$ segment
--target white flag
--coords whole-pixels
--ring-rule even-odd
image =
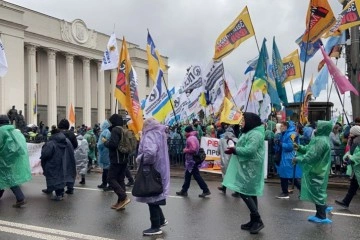
[[[6,74],[8,70],[8,66],[5,53],[4,47],[1,41],[1,38],[0,40],[0,77],[4,77]]]
[[[116,38],[115,33],[113,33],[110,37],[109,42],[108,40],[107,48],[104,53],[101,69],[102,70],[109,70],[114,69],[118,67],[118,63],[119,55]]]

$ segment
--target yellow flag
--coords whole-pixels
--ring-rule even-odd
[[[290,81],[294,79],[300,78],[302,77],[300,64],[298,50],[296,50],[294,51],[282,60],[284,69],[286,73],[286,77],[287,76],[283,82],[283,84]]]
[[[147,51],[148,63],[149,73],[150,79],[151,79],[156,83],[158,78],[162,78],[164,72],[166,68],[160,55],[156,48],[155,44],[149,32],[148,31],[147,42]]]
[[[238,16],[219,36],[216,41],[215,48],[215,53],[213,59],[215,60],[219,60],[229,54],[243,42],[254,35],[254,31],[251,20],[248,10],[247,5]]]
[[[303,36],[303,42],[316,42],[325,32],[329,31],[331,27],[335,24],[336,20],[334,16],[333,12],[327,0],[311,0],[308,8],[306,20],[306,30]]]
[[[360,25],[360,8],[359,10],[360,4],[360,0],[353,0],[349,2],[342,11],[340,15],[341,16],[341,22],[339,28],[340,31],[350,28],[354,26]]]
[[[308,110],[309,100],[311,99],[312,93],[312,88],[311,90],[313,83],[313,75],[309,84],[305,94],[304,101],[301,106],[300,119],[301,124],[306,125],[304,124],[308,123]]]
[[[224,122],[230,124],[238,124],[241,122],[242,118],[242,113],[233,109],[234,106],[232,102],[226,97],[225,96],[223,104],[223,108],[220,117],[220,122]]]

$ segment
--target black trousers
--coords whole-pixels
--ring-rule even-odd
[[[123,164],[111,163],[109,168],[108,177],[108,182],[110,186],[111,186],[118,197],[118,202],[125,200],[127,196],[125,191],[126,191],[125,183],[124,181],[125,177],[125,173],[127,166],[127,164]]]
[[[134,180],[130,171],[128,167],[126,169],[125,175],[129,182],[134,182]]]
[[[243,200],[249,209],[252,216],[258,217],[260,216],[258,212],[258,204],[257,197],[255,196],[251,196],[245,195],[240,193],[240,195]]]
[[[153,229],[159,229],[162,223],[163,224],[165,220],[165,218],[163,214],[162,210],[159,204],[155,203],[148,203],[150,215],[151,227]]]
[[[326,219],[326,211],[327,205],[319,205],[315,204],[316,208],[316,214],[315,216],[321,219]]]
[[[353,198],[356,194],[357,190],[358,190],[359,186],[358,182],[355,176],[355,174],[351,180],[347,195],[345,197],[343,200],[343,202],[347,205],[349,205]]]
[[[209,192],[209,189],[207,185],[201,176],[199,170],[197,166],[194,166],[191,173],[190,172],[186,170],[185,172],[184,183],[182,187],[182,192],[187,192],[190,186],[191,180],[191,176],[193,176],[196,181],[201,189],[204,191],[202,192]]]
[[[280,178],[281,182],[281,186],[282,190],[283,193],[288,194],[288,189],[289,181],[292,182],[292,178]],[[301,190],[301,185],[297,178],[294,179],[294,184],[297,188],[300,192]]]
[[[105,186],[107,186],[108,182],[108,175],[109,169],[103,169],[102,178],[102,184]]]

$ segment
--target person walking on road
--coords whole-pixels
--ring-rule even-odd
[[[102,139],[104,138],[109,141],[111,134],[108,128],[110,127],[110,122],[109,124],[108,120],[104,120],[104,121],[100,126],[101,131],[100,134],[99,139],[97,143],[98,153],[98,162],[99,166],[103,169],[102,176],[102,183],[96,187],[105,190],[103,191],[112,189],[108,186],[108,179],[107,181],[110,163],[109,154],[109,149],[105,147],[103,142]]]
[[[330,121],[318,121],[317,128],[315,135],[311,140],[308,145],[305,146],[294,144],[294,148],[297,149],[297,155],[293,160],[293,164],[297,163],[301,166],[303,171],[302,182],[302,187],[300,199],[314,203],[316,207],[316,215],[307,217],[309,222],[322,223],[324,224],[333,222],[327,218],[326,213],[331,211],[334,208],[326,206],[327,194],[327,187],[331,164],[331,159],[330,152],[331,152],[329,135],[332,130],[332,125]]]
[[[250,222],[241,225],[241,229],[250,231],[251,234],[257,234],[264,226],[258,210],[258,202],[257,197],[263,195],[264,183],[264,167],[265,149],[264,145],[265,129],[259,116],[253,113],[245,112],[243,115],[244,118],[241,124],[242,128],[242,133],[235,147],[226,149],[226,154],[232,154],[222,185],[236,192],[239,192],[242,199],[243,199],[250,211]]]
[[[197,182],[200,188],[202,189],[203,193],[200,194],[199,197],[203,198],[211,194],[211,193],[207,185],[201,176],[199,170],[199,165],[194,162],[193,155],[199,152],[199,142],[197,136],[197,131],[193,130],[192,126],[187,126],[185,129],[186,142],[186,146],[183,151],[185,154],[185,167],[186,167],[184,179],[184,183],[180,192],[176,192],[176,195],[181,196],[188,196],[187,192],[190,186],[191,181],[191,177],[194,176],[194,178]]]
[[[10,124],[10,121],[7,115],[0,115],[0,184],[0,198],[2,197],[5,189],[10,188],[15,196],[16,202],[12,207],[19,208],[25,204],[26,204],[25,197],[19,185],[20,185],[31,180],[31,173],[28,152],[25,138],[20,131],[16,130],[14,126]]]
[[[350,128],[349,140],[350,150],[344,157],[344,163],[346,162],[348,166],[353,168],[354,172],[353,176],[352,176],[349,188],[347,193],[343,200],[335,200],[335,203],[340,206],[344,208],[348,208],[359,187],[360,171],[360,126],[354,126]]]
[[[139,146],[138,155],[136,160],[139,165],[142,160],[144,165],[153,165],[155,170],[157,170],[160,174],[162,179],[163,193],[157,196],[151,197],[137,197],[135,201],[147,203],[149,207],[151,226],[149,229],[143,231],[143,235],[155,235],[162,234],[161,227],[167,226],[168,222],[165,218],[160,206],[166,205],[166,199],[169,193],[170,187],[170,169],[167,140],[165,130],[165,126],[161,124],[153,118],[149,118],[144,121],[142,136]]]
[[[121,140],[122,132],[123,120],[121,116],[117,114],[113,114],[109,119],[110,124],[111,122],[111,127],[109,127],[109,131],[111,132],[110,139],[102,138],[105,148],[106,146],[109,150],[110,165],[108,175],[108,182],[118,197],[117,202],[110,208],[117,210],[123,209],[131,200],[127,197],[125,183],[124,181],[125,177],[125,172],[127,167],[128,159],[128,154],[121,153],[118,149],[119,144]]]
[[[78,183],[84,185],[85,183],[85,176],[87,172],[88,168],[88,150],[89,152],[88,144],[86,140],[83,136],[79,134],[77,137],[78,145],[74,152],[76,164],[77,173],[81,176],[81,181]]]

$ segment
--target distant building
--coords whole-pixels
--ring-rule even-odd
[[[7,75],[0,80],[0,113],[4,114],[14,105],[25,113],[26,122],[37,124],[42,121],[49,126],[57,124],[60,119],[68,117],[71,103],[75,108],[76,125],[85,124],[91,127],[95,123],[102,122],[106,117],[115,112],[115,99],[113,95],[117,76],[117,70],[105,71],[100,70],[103,54],[110,36],[87,28],[86,23],[79,19],[69,22],[59,19],[13,4],[0,0],[0,37],[4,45],[9,67]],[[151,91],[153,84],[149,77],[146,51],[135,44],[128,42],[128,46],[133,66],[137,73],[139,83],[138,88],[140,100],[144,99],[147,93]],[[118,49],[121,50],[121,40],[118,40]],[[164,74],[166,82],[168,77],[167,71]],[[167,66],[168,60],[165,56],[164,61]],[[34,114],[34,106],[37,110],[37,114]]]

